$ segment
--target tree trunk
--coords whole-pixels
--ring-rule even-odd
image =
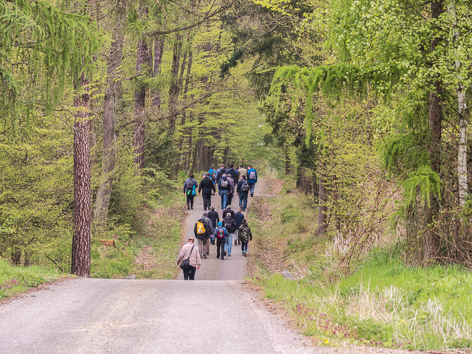
[[[429,115],[430,143],[429,152],[432,169],[440,176],[441,171],[441,147],[442,125],[443,114],[441,105],[442,89],[442,84],[439,77],[435,76],[432,81],[433,91],[430,92],[429,99]],[[426,234],[424,240],[424,260],[429,262],[435,259],[439,256],[439,237],[436,232],[431,229]],[[431,204],[427,209],[426,220],[427,224],[432,224],[436,218],[439,212],[439,201],[436,196],[431,196]],[[434,0],[431,5],[431,18],[438,19],[444,10],[442,0]],[[431,42],[431,52],[434,52],[442,39],[435,36]]]
[[[326,199],[327,195],[325,185],[325,181],[324,177],[322,173],[320,173],[318,186],[319,186],[318,196],[319,200],[318,201],[319,206],[318,207],[318,227],[316,231],[316,235],[324,235],[326,231],[326,224],[327,212]]]
[[[83,72],[80,79],[83,93],[74,99],[74,106],[78,109],[74,124],[74,231],[72,247],[71,273],[80,276],[90,276],[90,256],[91,234],[91,205],[90,164],[90,131],[89,116],[90,100],[88,82]]]
[[[164,45],[164,38],[160,38],[155,41],[154,48],[154,67],[153,76],[155,77],[159,75],[161,71],[162,55],[163,55]],[[159,90],[153,90],[151,94],[152,94],[152,98],[153,100],[152,102],[153,106],[158,106],[156,107],[160,108],[161,102],[161,91]]]
[[[146,87],[141,84],[135,89],[135,119],[136,121],[134,127],[134,148],[135,146],[134,155],[135,155],[134,160],[135,165],[140,169],[143,167],[144,159],[145,124],[145,109]],[[144,65],[148,64],[149,58],[147,45],[144,38],[138,41],[137,52],[136,73],[138,74],[142,72]]]
[[[170,115],[169,124],[169,133],[172,137],[175,129],[176,119],[175,115],[177,110],[176,104],[177,105],[178,96],[180,91],[179,84],[179,66],[182,47],[182,37],[178,35],[174,43],[173,54],[173,59],[171,69],[171,85],[169,91],[169,111]]]
[[[116,24],[113,30],[110,51],[107,62],[107,86],[105,90],[104,102],[103,125],[103,152],[102,169],[100,183],[97,194],[94,213],[94,226],[101,231],[105,229],[109,205],[113,184],[113,172],[115,168],[116,154],[116,137],[115,133],[116,127],[116,110],[119,92],[121,85],[119,80],[117,80],[122,62],[122,52],[124,40],[126,13],[126,5],[124,1],[118,1],[116,9],[117,13],[116,20]]]

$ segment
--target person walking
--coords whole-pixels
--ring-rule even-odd
[[[221,260],[224,260],[224,249],[228,233],[226,229],[226,228],[223,227],[222,222],[218,222],[217,227],[214,233],[214,237],[216,238],[217,248],[217,258],[221,258]]]
[[[224,164],[221,164],[219,169],[216,172],[216,184],[218,185],[220,180],[222,179],[223,175],[224,174],[226,173],[225,166]]]
[[[205,247],[203,252],[204,256],[203,258],[207,258],[205,257],[205,253],[207,257],[209,255],[210,245],[210,241],[211,237],[213,234],[215,227],[213,227],[213,224],[211,220],[208,216],[209,213],[205,211],[203,214],[203,215],[205,219],[205,227],[209,229],[210,230],[209,235],[208,233],[209,238],[207,238],[205,244],[204,242]]]
[[[255,185],[257,182],[257,171],[249,165],[247,173],[248,173],[248,181],[250,185],[250,192],[252,198],[254,194]]]
[[[228,205],[226,209],[222,212],[222,221],[225,218],[228,213],[231,214],[232,219],[234,219],[234,216],[235,214],[230,205]]]
[[[216,171],[212,168],[214,167],[210,167],[209,171],[208,172],[208,176],[211,180],[212,178],[213,183],[216,183]]]
[[[210,210],[208,213],[208,217],[211,221],[212,223],[213,229],[216,229],[217,227],[217,223],[220,221],[218,212],[215,211],[215,207],[211,205]]]
[[[237,172],[234,168],[234,165],[232,164],[231,163],[229,169],[226,170],[226,174],[231,177],[234,181],[237,179]]]
[[[248,245],[249,241],[252,241],[252,232],[245,219],[243,219],[240,227],[238,233],[238,237],[241,242],[241,247],[242,255],[246,257],[247,257],[247,253]]]
[[[207,258],[206,253],[206,247],[208,239],[211,234],[211,226],[208,224],[212,222],[203,215],[195,222],[194,230],[194,234],[197,239],[198,243],[198,249],[200,258]]]
[[[236,229],[236,224],[230,213],[228,213],[222,223],[223,225],[226,229],[228,233],[227,237],[226,238],[225,246],[224,250],[228,257],[231,257],[232,245],[232,240],[234,236],[234,232]]]
[[[236,224],[235,237],[235,245],[240,244],[239,237],[238,238],[239,228],[240,227],[243,219],[244,219],[244,215],[241,208],[239,208],[237,212],[234,215],[234,219]]]
[[[246,180],[248,180],[248,176],[247,169],[244,168],[243,165],[240,165],[238,171],[238,183],[241,180],[242,176],[245,176]]]
[[[235,187],[234,179],[232,178],[231,174],[227,174],[227,178],[230,182],[231,188],[228,194],[228,200],[227,205],[231,205],[232,204],[232,200],[234,195]]]
[[[192,173],[189,178],[184,182],[183,191],[184,195],[186,195],[186,201],[188,209],[188,210],[192,209],[193,211],[194,199],[195,195],[196,197],[196,189],[198,185],[197,181],[194,179],[194,175]]]
[[[203,201],[204,211],[209,210],[211,205],[211,201],[212,191],[216,193],[216,190],[213,181],[206,175],[208,174],[203,174],[203,177],[199,185],[198,189],[198,193],[202,193]]]
[[[247,205],[248,194],[250,190],[250,186],[247,180],[246,179],[245,174],[240,177],[243,178],[239,182],[237,186],[237,193],[239,197],[239,205],[242,209],[242,211],[246,211]]]
[[[231,185],[229,179],[228,179],[226,174],[223,174],[222,178],[219,182],[218,185],[218,189],[221,199],[221,206],[222,210],[225,210],[227,205],[228,199],[228,195],[231,189]]]
[[[201,259],[200,254],[197,247],[195,247],[194,240],[193,236],[188,238],[188,243],[182,247],[179,253],[177,260],[178,266],[185,259],[189,259],[189,264],[183,271],[184,276],[184,280],[195,280],[195,274],[197,269],[200,269],[201,263]]]

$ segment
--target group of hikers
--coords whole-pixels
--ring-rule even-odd
[[[235,192],[239,197],[239,205],[245,212],[247,205],[248,195],[254,196],[255,185],[257,182],[257,171],[249,165],[246,170],[241,164],[238,169],[234,169],[234,165],[230,164],[228,170],[224,164],[221,164],[219,169],[215,171],[212,166],[208,172],[202,175],[202,179],[199,184],[192,173],[185,182],[183,188],[183,193],[186,195],[187,209],[193,209],[194,203],[194,198],[198,193],[202,193],[204,208],[205,211],[210,210],[211,202],[211,196],[219,193],[221,200],[221,210],[225,210],[227,206],[232,204],[232,200]]]
[[[241,245],[241,252],[244,257],[247,257],[248,244],[252,239],[252,232],[245,218],[241,206],[235,213],[229,204],[226,209],[222,212],[221,219],[214,206],[210,206],[210,211],[205,211],[197,221],[194,227],[194,237],[189,237],[187,244],[183,246],[179,253],[177,262],[181,267],[183,271],[185,280],[194,280],[196,270],[200,268],[202,259],[205,259],[209,257],[210,244],[216,245],[217,249],[217,258],[224,260],[224,256],[231,257],[233,239],[235,246]],[[198,242],[195,246],[195,238]]]

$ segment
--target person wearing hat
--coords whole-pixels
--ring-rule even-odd
[[[250,228],[245,219],[243,219],[239,228],[238,233],[238,237],[241,242],[241,247],[242,255],[246,257],[247,257],[247,253],[248,245],[249,241],[252,241],[252,233]]]
[[[214,184],[212,180],[207,174],[203,174],[203,177],[199,185],[198,189],[198,193],[202,194],[203,201],[204,211],[209,210],[211,205],[211,201],[212,191],[216,194],[216,190]]]
[[[200,269],[201,263],[200,253],[199,253],[198,249],[194,244],[194,240],[193,236],[188,238],[188,243],[183,246],[180,251],[177,260],[177,264],[179,264],[185,259],[189,258],[189,266],[183,270],[184,276],[184,280],[195,280],[195,274],[197,269]]]
[[[218,222],[217,227],[215,230],[214,235],[217,241],[217,258],[220,258],[221,255],[221,260],[224,260],[224,249],[228,233],[226,229],[225,227],[224,229],[222,222]]]

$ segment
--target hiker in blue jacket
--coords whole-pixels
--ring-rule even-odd
[[[212,168],[214,167],[211,167],[208,172],[208,177],[210,177],[212,179],[213,183],[216,183],[216,171]]]
[[[250,187],[250,192],[252,198],[254,194],[255,185],[257,182],[257,174],[256,170],[249,165],[248,168],[247,175],[248,173],[248,180]]]
[[[184,195],[186,195],[186,201],[188,209],[188,210],[192,209],[193,211],[194,199],[195,195],[196,197],[196,189],[198,188],[198,184],[196,180],[195,181],[194,176],[192,173],[189,178],[184,182],[183,191]]]
[[[214,232],[214,238],[216,238],[217,248],[217,258],[220,258],[221,255],[221,260],[224,260],[224,249],[228,232],[224,226],[223,228],[222,222],[218,222],[217,227]]]

